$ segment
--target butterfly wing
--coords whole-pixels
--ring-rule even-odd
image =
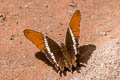
[[[80,22],[81,17],[80,12],[81,11],[77,10],[72,17],[72,19],[71,19],[69,28],[71,28],[71,30],[73,34],[73,36],[76,38],[74,39],[78,41],[79,39],[79,34]]]
[[[79,35],[79,30],[80,18],[80,14],[79,10],[77,10],[72,17],[70,22],[69,27],[67,31],[65,45],[66,43],[67,55],[68,57],[69,55],[69,59],[68,60],[70,64],[76,66],[76,58],[78,45]]]
[[[57,69],[58,71],[58,69],[63,70],[64,70],[65,63],[64,60],[63,54],[61,50],[61,49],[57,43],[50,38],[46,36],[41,33],[37,32],[33,30],[24,30],[25,37],[31,41],[44,53],[45,53],[46,56],[50,62],[54,65],[55,65],[55,66]]]
[[[24,34],[26,38],[30,40],[43,52],[45,51],[44,37],[43,36],[41,33],[31,30],[24,30]]]

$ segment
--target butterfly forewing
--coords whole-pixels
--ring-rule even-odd
[[[44,39],[42,34],[33,30],[27,30],[29,29],[25,30],[24,29],[24,34],[26,38],[30,40],[42,51],[46,50],[45,49]]]
[[[62,51],[61,50],[61,49],[57,43],[47,36],[46,36],[41,33],[37,32],[33,30],[24,30],[24,33],[27,39],[31,40],[42,52],[44,52],[49,61],[56,66],[57,70],[59,68],[63,70],[64,70],[65,62]]]
[[[79,30],[80,26],[79,28],[80,24],[80,11],[78,9],[74,14],[70,22],[70,27],[72,31],[75,38],[75,39],[79,40]]]
[[[79,35],[79,31],[80,17],[80,12],[77,10],[72,17],[70,23],[69,27],[67,31],[65,45],[66,43],[67,55],[68,56],[70,56],[69,59],[68,58],[70,64],[76,66],[76,58],[78,45]]]

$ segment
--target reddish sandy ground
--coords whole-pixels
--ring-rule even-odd
[[[120,80],[120,0],[0,0],[0,80]],[[30,41],[26,39],[23,33],[24,28],[25,29],[32,29],[41,32],[45,34],[47,33],[49,37],[50,37],[59,43],[64,41],[65,39],[66,31],[68,27],[70,19],[73,14],[76,10],[80,10],[81,14],[80,33],[80,41],[79,41],[81,48],[81,56],[83,60],[84,63],[86,63],[86,67],[81,67],[80,73],[77,73],[76,70],[73,74],[69,72],[68,71],[66,76],[60,77],[59,75],[53,68],[46,60],[42,54],[40,54],[39,49]]]

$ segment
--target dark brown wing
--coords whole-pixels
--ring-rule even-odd
[[[25,37],[31,41],[43,52],[44,52],[50,62],[55,65],[57,69],[60,68],[60,70],[64,70],[64,66],[65,66],[63,54],[61,50],[61,49],[57,43],[48,37],[38,32],[31,30],[24,30]]]
[[[70,64],[76,66],[76,61],[75,63],[76,59],[77,51],[79,36],[79,31],[80,17],[80,12],[77,10],[72,17],[72,19],[71,19],[69,27],[67,31],[65,45],[66,43],[67,52],[67,56],[70,56],[69,59],[68,58]]]
[[[57,63],[57,65],[55,65],[60,67],[58,68],[62,71],[64,71],[64,70],[66,63],[65,59],[61,50],[60,46],[54,41],[50,38],[46,36],[46,38],[50,51],[51,54],[52,52],[54,54],[54,57],[51,58],[55,58],[55,59]],[[49,52],[49,51],[46,51],[48,54]],[[49,54],[47,56],[51,56]],[[50,58],[51,57],[49,57],[49,58]]]

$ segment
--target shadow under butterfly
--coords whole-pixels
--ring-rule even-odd
[[[82,63],[87,63],[88,58],[90,58],[91,53],[96,49],[95,45],[89,45],[81,46],[80,48],[78,47],[79,43],[78,45],[79,37],[79,30],[80,26],[79,28],[80,20],[80,14],[79,10],[77,10],[72,17],[68,28],[67,31],[65,42],[65,44],[63,43],[61,43],[60,47],[56,42],[47,36],[39,32],[33,30],[29,30],[29,29],[24,30],[25,37],[30,40],[39,48],[41,52],[36,53],[36,55],[35,56],[46,63],[50,66],[53,66],[56,71],[60,73],[61,77],[63,72],[64,75],[66,75],[66,71],[68,71],[72,72],[76,70],[79,71],[80,67],[85,65],[81,64]],[[83,55],[83,53],[87,53],[87,55]],[[50,62],[51,64],[48,63]],[[87,56],[87,60],[86,58]]]

